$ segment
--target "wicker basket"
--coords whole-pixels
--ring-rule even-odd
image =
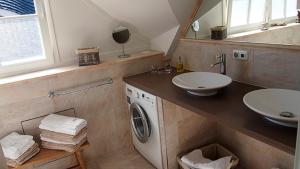
[[[83,66],[94,65],[100,64],[99,48],[95,47],[93,48],[81,48],[76,50],[75,52],[79,57],[79,66]]]
[[[222,40],[226,38],[227,38],[227,28],[224,26],[216,26],[218,27],[211,28],[211,39],[216,40]]]
[[[204,157],[212,160],[216,160],[223,157],[232,156],[232,158],[230,164],[227,168],[228,169],[234,168],[238,165],[239,161],[239,158],[227,149],[224,147],[216,143],[199,148],[203,151],[202,152]],[[189,167],[182,162],[181,159],[182,156],[192,151],[193,150],[189,151],[179,154],[177,157],[178,164],[180,165],[181,169],[190,169],[190,167]]]

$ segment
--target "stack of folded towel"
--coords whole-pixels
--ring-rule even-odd
[[[60,115],[52,114],[42,120],[40,125],[39,126],[41,133],[42,147],[47,149],[64,150],[69,152],[73,152],[77,149],[83,144],[87,141],[87,120],[71,117],[64,116]]]
[[[40,150],[37,143],[34,142],[32,136],[25,135],[21,135],[15,132],[13,132],[7,136],[0,140],[0,141],[4,155],[6,159],[7,163],[8,166],[15,167],[19,165],[21,165],[37,154],[38,154]]]

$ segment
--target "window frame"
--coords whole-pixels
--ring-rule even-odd
[[[17,75],[19,74],[23,74],[44,69],[48,68],[52,66],[53,67],[60,59],[58,55],[57,45],[55,35],[51,13],[50,3],[49,0],[34,0],[36,14],[20,15],[4,17],[0,17],[0,19],[14,18],[37,17],[39,23],[41,39],[42,43],[43,53],[46,58],[45,59],[26,62],[18,63],[10,65],[0,65],[0,78]]]
[[[294,16],[290,17],[286,17],[286,1],[288,0],[283,0],[285,1],[284,12],[284,18],[276,19],[272,19],[272,0],[266,0],[265,9],[263,18],[264,18],[262,22],[256,23],[248,24],[237,26],[235,26],[231,27],[231,18],[232,14],[233,0],[228,0],[228,24],[228,32],[229,34],[233,34],[245,32],[259,29],[261,28],[263,23],[267,23],[269,24],[281,22],[280,23],[284,22],[287,23],[291,23],[298,17]],[[248,12],[247,17],[247,23],[249,23],[250,14],[251,6],[251,1],[253,0],[249,0]],[[297,0],[297,9],[299,5],[299,0]]]

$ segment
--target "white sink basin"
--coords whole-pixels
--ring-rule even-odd
[[[194,95],[203,96],[210,96],[216,94],[218,90],[228,85],[232,82],[232,79],[229,77],[221,74],[208,72],[191,72],[187,73],[184,73],[176,76],[172,79],[172,83],[177,86],[181,88]]]
[[[267,119],[271,121],[280,125],[291,127],[297,127],[297,124],[300,113],[300,91],[289,90],[283,89],[263,89],[261,90],[257,90],[249,93],[244,96],[243,100],[246,105],[251,109],[256,112],[262,115]]]

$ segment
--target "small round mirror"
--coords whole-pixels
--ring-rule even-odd
[[[196,40],[197,38],[197,33],[200,29],[200,24],[198,20],[197,20],[193,22],[192,25],[192,29],[194,33],[195,37]]]
[[[198,20],[197,19],[194,23],[193,21],[192,28],[194,32],[198,32],[200,29],[200,24]]]
[[[113,38],[117,43],[122,44],[122,48],[123,54],[118,57],[124,58],[129,57],[129,56],[125,54],[125,48],[124,50],[125,45],[126,41],[127,43],[130,37],[130,32],[128,28],[121,26],[119,27],[115,29],[114,29],[112,34]]]

